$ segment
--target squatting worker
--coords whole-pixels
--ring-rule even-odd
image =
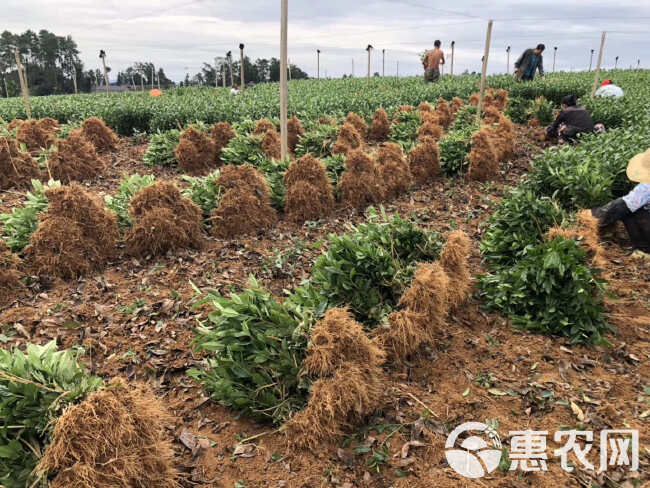
[[[536,48],[532,49],[533,48],[526,49],[524,52],[515,63],[515,81],[530,81],[534,79],[536,70],[539,71],[540,76],[544,76],[543,62],[543,58],[542,54],[545,49],[545,44],[538,44]]]
[[[562,142],[572,142],[576,141],[579,134],[591,132],[595,131],[595,124],[587,109],[577,104],[577,99],[575,95],[567,95],[562,100],[562,110],[555,120],[546,130],[548,138],[557,138]]]
[[[434,45],[434,49],[426,52],[423,59],[423,64],[425,71],[425,82],[438,82],[440,79],[440,65],[445,63],[444,53],[440,48],[441,44],[441,40],[435,40]]]
[[[646,254],[650,253],[650,148],[643,153],[637,155],[630,160],[627,169],[627,175],[630,180],[638,183],[630,193],[623,197],[615,200],[600,208],[592,209],[592,213],[599,221],[599,227],[606,227],[620,220],[625,226],[633,246],[636,250]]]

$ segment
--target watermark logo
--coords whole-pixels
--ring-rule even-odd
[[[568,462],[568,456],[572,453],[585,470],[605,472],[609,467],[628,466],[630,471],[637,471],[639,467],[639,434],[637,430],[604,430],[600,432],[600,466],[596,466],[587,456],[593,448],[594,435],[592,431],[567,430],[555,432],[553,440],[560,445],[564,440],[564,445],[553,451],[553,456],[559,457],[562,469],[568,472],[574,471],[574,464]],[[502,456],[502,444],[496,429],[486,423],[468,422],[459,426],[450,433],[445,444],[445,455],[450,466],[459,474],[468,478],[480,478],[492,472],[499,467]],[[548,431],[525,431],[509,431],[510,451],[506,464],[510,471],[547,471],[547,461],[549,457],[547,446]],[[466,433],[458,447],[459,436]]]
[[[467,478],[480,478],[492,472],[498,467],[502,454],[502,445],[498,434],[495,429],[486,424],[479,422],[467,422],[457,427],[449,434],[445,446],[445,455],[448,463],[456,472]],[[464,433],[472,433],[477,432],[463,439],[459,446],[456,446],[459,436]]]

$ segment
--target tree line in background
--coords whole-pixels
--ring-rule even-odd
[[[231,85],[230,74],[230,67],[227,57],[217,57],[214,64],[204,63],[201,71],[191,76],[187,72],[184,81],[180,82],[180,86],[201,85],[210,85],[214,86],[216,82],[220,87],[223,83],[223,78],[225,76],[226,86]],[[244,74],[246,83],[253,83],[278,82],[280,78],[280,60],[276,58],[267,59],[263,58],[259,58],[252,62],[248,56],[244,56]],[[308,79],[308,74],[294,64],[290,64],[291,79]],[[240,61],[233,61],[232,66],[234,85],[240,85]]]

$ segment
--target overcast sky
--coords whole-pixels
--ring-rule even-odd
[[[590,49],[596,49],[595,64],[602,30],[608,31],[603,60],[604,67],[612,67],[618,54],[620,68],[635,65],[640,58],[642,67],[650,67],[650,0],[622,0],[618,1],[582,0],[511,1],[459,0],[445,2],[421,0],[382,1],[366,0],[289,0],[289,58],[312,76],[316,74],[316,49],[321,49],[321,76],[337,77],[351,72],[353,58],[357,77],[367,71],[366,45],[373,44],[372,71],[382,72],[382,49],[386,50],[386,75],[394,75],[399,61],[399,75],[421,74],[418,55],[439,38],[449,56],[451,40],[456,40],[455,72],[480,70],[488,18],[494,19],[489,72],[506,72],[506,46],[512,46],[511,58],[516,58],[522,50],[540,43],[546,43],[545,66],[550,73],[553,63],[553,47],[558,46],[557,70],[588,69]],[[243,41],[250,58],[279,56],[280,20],[280,0],[150,0],[146,1],[102,0],[2,0],[0,30],[8,29],[14,33],[45,28],[59,35],[73,35],[87,69],[99,67],[98,50],[104,49],[114,74],[137,61],[152,61],[176,81],[198,71],[204,61],[211,62],[229,50],[238,53],[238,44]]]

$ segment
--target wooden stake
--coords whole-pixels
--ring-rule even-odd
[[[31,119],[31,109],[29,96],[29,92],[25,75],[23,70],[23,66],[21,62],[19,53],[17,48],[15,48],[14,51],[19,79],[24,100],[26,113],[28,119]]]
[[[222,84],[223,88],[227,87],[226,86],[226,79],[225,68],[225,64],[222,64],[221,68]]]
[[[159,71],[156,75],[157,82],[157,86],[158,90],[162,89],[160,87],[160,78]]]
[[[507,74],[509,74],[510,58],[511,45],[506,48],[507,58]]]
[[[77,75],[76,68],[73,61],[72,60],[73,79],[74,93],[77,94],[78,94],[77,80]]]
[[[479,99],[477,107],[477,121],[480,125],[481,121],[481,117],[483,102],[485,91],[486,73],[487,69],[489,52],[490,46],[493,21],[489,20],[488,24],[482,68],[480,87]]]
[[[591,49],[590,59],[589,70],[590,71],[592,70],[592,66],[594,51],[594,49]]]
[[[155,68],[153,64],[152,63],[151,74],[151,88],[153,91],[154,87],[155,73]]]
[[[287,50],[288,28],[288,0],[281,0],[281,55],[280,78],[280,103],[281,147],[281,156],[282,160],[286,160],[288,153],[288,129],[287,98],[288,94],[287,85]]]
[[[382,49],[382,77],[385,77],[385,49]]]
[[[288,80],[291,81],[291,63],[289,59],[288,62],[287,68],[288,72]]]
[[[317,49],[317,80],[320,80],[320,53],[321,53],[320,49]]]
[[[455,45],[455,41],[452,41],[451,44],[451,58],[450,73],[452,77],[454,73],[454,65]]]
[[[553,68],[552,72],[555,73],[556,67],[557,50],[558,48],[556,47],[558,46],[554,47],[554,53]]]
[[[352,57],[352,77],[354,78],[355,71],[354,68],[354,60]]]
[[[371,71],[371,52],[373,48],[372,45],[369,44],[367,48],[366,49],[368,53],[368,63],[367,76],[367,80],[370,81]]]
[[[227,54],[227,57],[229,65],[230,75],[231,87],[234,87],[234,75],[232,65],[232,53],[230,50]]]
[[[616,56],[615,61],[615,68],[613,69],[617,69],[618,59],[619,61],[619,56]]]
[[[103,67],[104,79],[106,86],[106,93],[108,96],[110,92],[109,85],[107,70],[105,60],[106,55],[104,51],[100,49],[100,58],[102,59]]]
[[[244,49],[245,45],[242,43],[239,44],[240,52],[240,79],[241,85],[240,89],[243,91],[245,88],[245,68]]]
[[[144,92],[144,72],[143,70],[139,72],[139,73],[141,77],[141,91]]]
[[[604,48],[606,37],[606,33],[604,30],[602,33],[600,49],[595,73],[593,86],[591,96],[593,98],[598,87],[602,60],[603,56]]]
[[[396,75],[399,79],[399,61],[397,61],[396,71]]]

